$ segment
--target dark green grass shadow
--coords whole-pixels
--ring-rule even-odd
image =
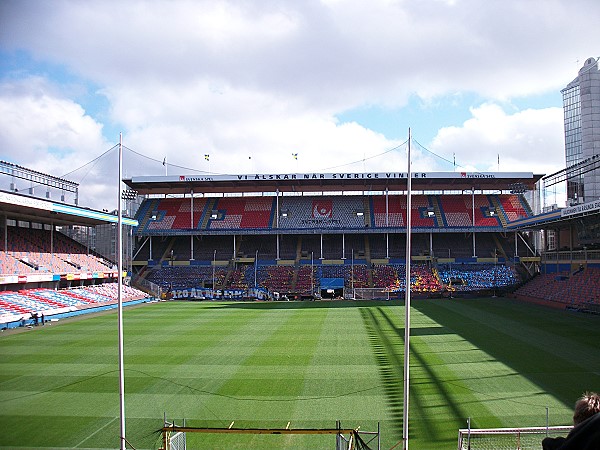
[[[453,333],[461,337],[494,359],[509,367],[539,387],[541,392],[552,396],[570,408],[583,391],[596,389],[600,384],[600,316],[574,314],[508,299],[475,299],[471,300],[434,300],[413,302],[411,306]]]
[[[403,402],[404,331],[404,327],[398,327],[383,307],[363,308],[361,312],[377,362],[379,366],[383,385],[388,401],[395,433],[398,438],[402,436]],[[411,366],[417,365],[425,371],[428,379],[432,381],[439,396],[451,411],[451,415],[457,429],[459,428],[467,414],[454,399],[448,386],[431,367],[415,346],[410,344]],[[427,412],[427,407],[423,402],[415,387],[411,385],[410,390],[410,405],[417,410],[420,418],[419,423],[420,433],[427,435],[430,442],[446,442],[448,436],[440,435],[439,430],[435,423],[435,417]],[[410,335],[436,335],[445,333],[438,327],[425,327],[416,329]]]

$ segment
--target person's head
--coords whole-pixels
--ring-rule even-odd
[[[574,414],[573,419],[574,425],[577,425],[584,421],[590,417],[600,412],[600,395],[596,393],[592,392],[585,392],[582,396],[577,402],[575,406]]]

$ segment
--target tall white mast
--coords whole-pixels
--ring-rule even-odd
[[[409,444],[409,387],[410,389],[409,376],[410,332],[411,285],[410,281],[411,265],[411,180],[412,176],[411,169],[411,131],[409,127],[408,146],[407,195],[407,213],[406,236],[406,249],[405,298],[404,351],[404,375],[403,398],[403,450],[408,450]]]
[[[122,255],[123,253],[122,236],[122,202],[121,197],[122,191],[121,187],[122,173],[122,134],[120,132],[118,174],[118,216],[117,239],[118,269],[118,277],[117,281],[118,287],[118,336],[119,358],[119,389],[120,405],[119,409],[120,415],[120,450],[126,450],[125,418],[124,385],[123,327],[122,283],[123,265]]]

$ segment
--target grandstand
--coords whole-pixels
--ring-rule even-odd
[[[207,299],[212,295],[208,287],[223,291],[234,290],[240,298],[248,298],[244,290],[259,288],[291,298],[352,297],[354,288],[384,289],[402,297],[405,288],[403,278],[405,259],[407,216],[406,173],[364,173],[360,174],[284,174],[196,177],[139,177],[124,182],[145,197],[136,217],[140,225],[135,231],[138,244],[133,269],[135,274],[155,282],[167,290],[194,289]],[[415,265],[412,289],[424,296],[483,294],[506,295],[537,274],[565,270],[564,264],[547,264],[554,256],[549,250],[558,244],[553,231],[543,228],[549,223],[559,223],[558,227],[573,226],[573,221],[557,220],[557,212],[542,212],[536,194],[541,176],[523,173],[472,174],[468,173],[416,173],[413,180],[412,212],[412,261]],[[590,250],[584,266],[596,267],[600,258]],[[571,253],[586,244],[570,238]],[[594,219],[585,216],[587,234],[594,229]],[[582,261],[569,260],[569,273]],[[193,278],[185,275],[198,272]]]
[[[406,174],[290,174],[284,175],[192,177],[141,177],[124,182],[145,197],[135,217],[139,224],[135,231],[138,244],[133,267],[135,274],[158,284],[165,290],[193,290],[210,299],[211,293],[206,288],[238,291],[240,298],[247,298],[241,291],[258,288],[292,298],[352,297],[353,289],[384,289],[400,297],[405,288],[402,278],[405,260],[407,213]],[[534,217],[533,210],[523,194],[510,191],[516,183],[532,190],[541,176],[519,173],[514,174],[420,173],[414,179],[416,193],[412,198],[413,259],[416,264],[413,289],[417,292],[438,295],[454,291],[465,293],[508,289],[518,284],[528,271],[519,266],[519,257],[535,257],[534,242],[506,231],[509,223]],[[450,262],[454,269],[443,268]]]
[[[0,230],[0,323],[3,329],[34,324],[43,315],[45,320],[52,321],[62,318],[116,307],[118,300],[118,271],[115,262],[66,234],[76,228],[89,228],[117,221],[117,217],[105,212],[96,211],[46,199],[39,199],[13,191],[0,191],[0,214],[2,226]],[[33,177],[37,183],[64,186],[77,193],[77,184],[1,162],[3,172],[26,179]],[[146,300],[150,297],[146,292],[125,284],[121,289],[123,302],[131,304]],[[125,219],[124,223],[131,227],[137,224],[133,219]]]

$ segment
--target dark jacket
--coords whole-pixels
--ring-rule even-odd
[[[542,442],[542,446],[544,450],[600,450],[600,413],[598,413],[587,419],[573,428],[566,438],[562,437],[552,438],[545,438]]]

